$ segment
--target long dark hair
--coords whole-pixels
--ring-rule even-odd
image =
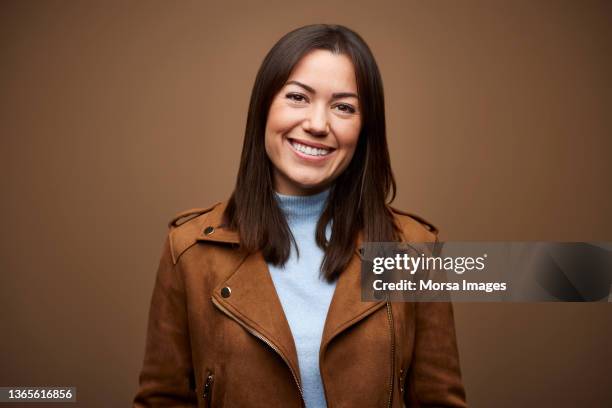
[[[352,61],[355,71],[362,122],[362,126],[354,155],[348,166],[331,186],[327,202],[317,225],[315,242],[326,252],[320,270],[328,282],[334,281],[348,264],[355,250],[356,238],[361,230],[364,242],[398,241],[399,233],[385,201],[390,196],[389,203],[395,198],[396,186],[391,169],[386,134],[383,87],[379,70],[369,47],[357,33],[341,25],[314,24],[302,27],[290,32],[281,38],[267,54],[257,74],[251,95],[240,165],[235,189],[227,205],[224,216],[228,227],[238,231],[242,247],[249,252],[261,250],[265,261],[278,266],[284,265],[289,257],[293,238],[284,215],[275,198],[273,180],[273,166],[266,153],[264,140],[267,117],[272,100],[284,85],[298,61],[311,50],[320,49],[348,56]],[[332,220],[330,240],[326,240],[325,227]]]

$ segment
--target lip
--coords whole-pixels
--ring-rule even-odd
[[[322,148],[328,150],[330,150],[330,153],[336,149],[323,144],[312,142],[301,139],[296,138],[288,137],[289,142],[294,141],[307,146],[318,148]]]
[[[285,138],[285,142],[288,146],[291,151],[302,160],[313,163],[320,163],[328,159],[334,155],[336,149],[331,148],[325,145],[309,142],[305,142],[300,139],[292,138]],[[307,155],[295,149],[291,143],[292,140],[305,145],[312,147],[320,148],[324,148],[330,150],[329,154],[322,156],[313,156]]]

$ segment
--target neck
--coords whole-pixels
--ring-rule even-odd
[[[288,195],[277,193],[275,193],[279,206],[289,221],[297,219],[305,219],[314,218],[318,220],[325,206],[327,198],[329,194],[329,188],[319,193],[311,195]]]

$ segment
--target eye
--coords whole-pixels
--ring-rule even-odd
[[[336,108],[340,111],[344,113],[348,113],[352,114],[356,112],[356,109],[352,106],[348,104],[339,104],[334,107]]]
[[[297,93],[288,93],[287,95],[286,93],[286,98],[296,102],[302,103],[307,101],[307,97],[305,95]]]

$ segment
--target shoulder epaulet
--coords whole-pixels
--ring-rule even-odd
[[[218,203],[214,205],[206,208],[194,208],[187,210],[181,212],[175,215],[168,223],[169,228],[177,227],[194,218],[210,211],[215,207]]]
[[[168,223],[169,229],[170,250],[171,250],[173,263],[176,264],[181,254],[196,243],[198,235],[201,233],[201,225],[209,215],[207,213],[211,212],[218,204],[205,208],[195,208],[183,211],[175,215]],[[202,215],[204,218],[200,218]]]
[[[393,207],[389,206],[390,209],[394,212],[401,215],[407,216],[417,221],[426,229],[430,232],[436,235],[438,234],[439,230],[432,224],[420,216],[397,209]]]

